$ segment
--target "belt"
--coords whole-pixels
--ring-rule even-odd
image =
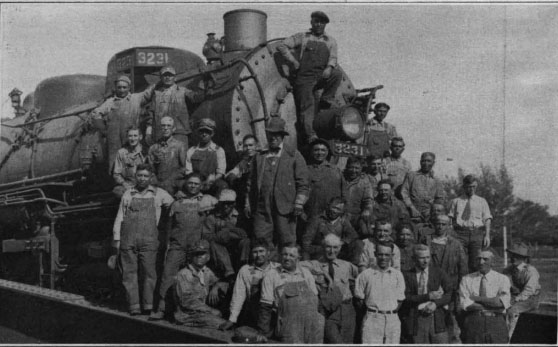
[[[370,312],[384,314],[396,314],[397,312],[397,310],[384,311],[370,308],[367,308],[367,311]]]
[[[455,225],[455,230],[462,231],[484,231],[485,229],[485,227],[484,226],[472,227],[467,227]]]
[[[494,317],[503,316],[503,313],[499,312],[496,312],[483,310],[481,311],[475,311],[470,313],[470,314],[475,316],[490,317]]]

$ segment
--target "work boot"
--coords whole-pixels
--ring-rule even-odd
[[[141,313],[140,309],[132,309],[131,311],[130,309],[130,313],[129,311],[130,316],[137,316],[141,315]]]
[[[150,321],[156,321],[163,320],[164,318],[164,311],[160,310],[156,310],[158,311],[153,311],[150,315],[148,319]]]

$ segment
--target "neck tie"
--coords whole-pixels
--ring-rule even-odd
[[[487,297],[486,288],[486,284],[487,280],[485,275],[483,275],[480,282],[479,292],[479,296],[482,297]]]
[[[419,279],[419,294],[425,294],[427,293],[426,282],[426,276],[425,271],[421,271]]]
[[[333,281],[334,279],[334,270],[333,261],[330,261],[328,267],[328,271],[329,275]]]
[[[467,203],[463,211],[461,219],[464,221],[468,221],[471,217],[471,199],[469,199],[468,198]]]

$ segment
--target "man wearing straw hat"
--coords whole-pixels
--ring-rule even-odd
[[[510,278],[511,286],[511,306],[507,311],[507,318],[510,340],[512,336],[520,314],[529,311],[537,309],[539,305],[539,300],[541,287],[539,282],[540,276],[535,267],[529,264],[530,260],[529,247],[523,243],[518,243],[513,245],[511,249],[506,250],[510,256],[511,260],[511,264],[502,272]]]

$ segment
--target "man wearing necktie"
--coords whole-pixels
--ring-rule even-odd
[[[457,237],[463,245],[466,252],[469,258],[469,272],[475,271],[475,255],[479,252],[481,248],[488,248],[490,245],[490,233],[492,216],[488,204],[484,198],[480,197],[475,194],[478,184],[478,180],[472,175],[466,175],[463,180],[463,188],[465,193],[452,201],[448,216],[452,218]]]
[[[461,338],[463,343],[468,344],[503,344],[508,342],[508,330],[504,313],[506,309],[510,307],[510,282],[507,276],[492,270],[494,259],[493,253],[489,251],[480,251],[476,259],[476,263],[479,271],[467,275],[462,279],[459,289],[459,297],[461,309],[465,311],[465,315]]]
[[[406,299],[400,311],[404,336],[415,344],[448,344],[448,328],[446,324],[444,306],[450,303],[454,289],[446,273],[438,267],[431,264],[430,251],[428,246],[419,244],[414,247],[413,259],[415,263],[414,268],[404,273],[405,285],[405,295]]]

